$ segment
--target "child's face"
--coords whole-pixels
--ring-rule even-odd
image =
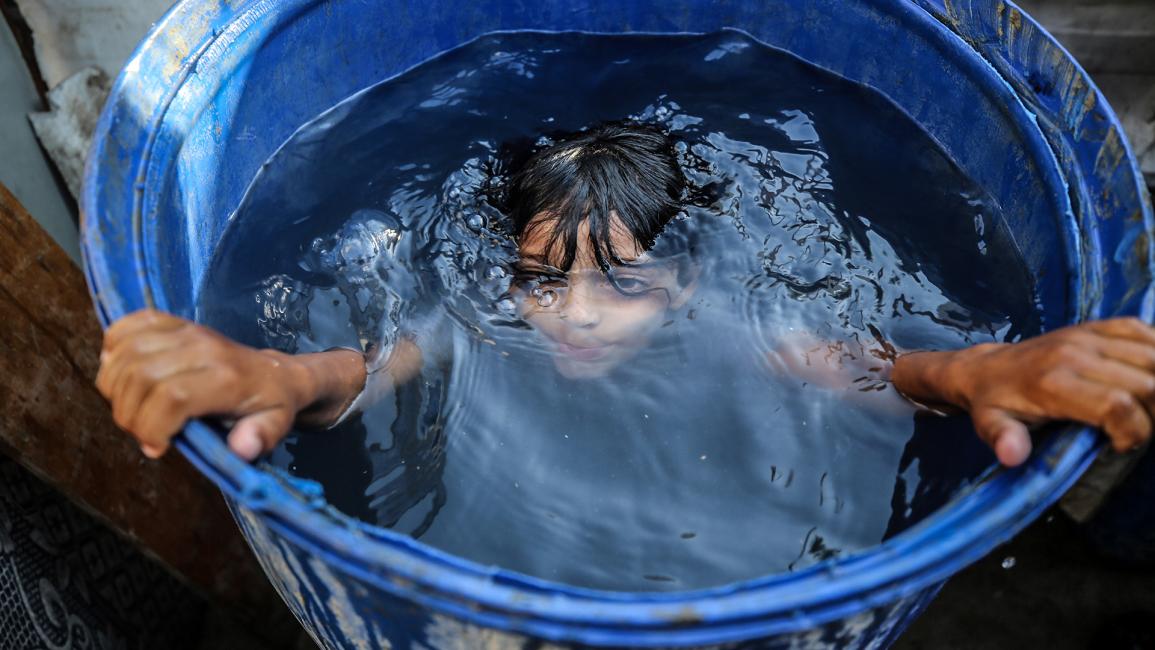
[[[554,347],[554,360],[559,373],[570,378],[592,378],[604,375],[647,345],[655,331],[667,320],[668,312],[681,306],[689,296],[690,288],[679,284],[677,264],[666,260],[654,260],[640,251],[631,235],[623,229],[613,229],[611,244],[627,264],[613,268],[608,275],[599,270],[589,242],[588,222],[583,222],[579,231],[576,258],[569,272],[562,274],[556,270],[556,260],[547,259],[549,227],[529,228],[519,244],[518,281],[515,285],[522,317],[544,335]]]

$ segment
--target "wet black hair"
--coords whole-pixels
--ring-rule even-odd
[[[633,121],[605,122],[583,131],[556,136],[551,144],[533,154],[511,177],[507,206],[515,237],[519,242],[534,228],[550,228],[545,253],[559,271],[568,272],[575,261],[580,223],[588,219],[590,244],[597,264],[603,271],[624,264],[623,252],[632,256],[633,251],[617,251],[611,242],[612,212],[617,214],[619,227],[624,227],[641,251],[651,251],[665,228],[681,211],[687,192],[687,182],[679,164],[673,142],[663,130],[654,125]],[[550,216],[534,221],[535,217],[544,213]]]

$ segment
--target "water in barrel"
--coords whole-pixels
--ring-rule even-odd
[[[507,33],[485,36],[357,94],[306,124],[266,163],[230,222],[200,294],[198,318],[248,344],[298,353],[348,346],[379,365],[403,341],[420,349],[421,370],[380,392],[333,430],[295,432],[265,461],[323,486],[328,503],[342,512],[472,561],[575,586],[622,591],[691,590],[800,569],[876,544],[939,506],[993,461],[963,419],[918,415],[887,383],[886,367],[896,351],[1018,340],[1040,328],[1034,289],[997,206],[910,117],[881,96],[735,31],[682,36]],[[644,125],[667,136],[686,184],[679,205],[653,241],[616,259],[560,260],[548,226],[519,234],[512,211],[520,172],[537,151],[607,122]],[[588,248],[589,229],[572,233],[580,249]]]

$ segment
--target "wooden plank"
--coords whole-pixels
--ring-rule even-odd
[[[292,646],[301,630],[265,578],[238,531],[218,491],[176,452],[157,462],[145,459],[131,440],[115,426],[106,403],[94,387],[102,331],[96,319],[81,272],[20,205],[7,188],[0,184],[0,375],[0,451],[14,458],[139,545],[178,575],[247,622],[278,647]]]

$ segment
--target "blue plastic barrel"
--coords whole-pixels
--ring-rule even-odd
[[[1040,283],[1046,327],[1123,313],[1152,317],[1152,214],[1117,119],[1086,75],[1054,40],[1011,3],[998,0],[455,0],[229,0],[188,0],[173,8],[140,46],[119,78],[97,128],[83,196],[83,247],[90,288],[104,324],[148,305],[191,317],[200,280],[227,218],[263,161],[301,124],[352,93],[490,30],[534,29],[612,32],[704,32],[732,26],[881,92],[907,111],[1001,204],[1028,266]],[[353,523],[322,508],[315,494],[302,493],[229,454],[213,427],[194,421],[177,447],[223,490],[266,572],[304,626],[324,648],[787,647],[886,647],[925,606],[945,579],[1011,537],[1057,498],[1084,470],[1101,445],[1095,432],[1073,427],[1045,439],[1027,465],[991,476],[914,527],[871,549],[796,572],[691,593],[629,594],[582,590],[474,564],[391,532]]]

